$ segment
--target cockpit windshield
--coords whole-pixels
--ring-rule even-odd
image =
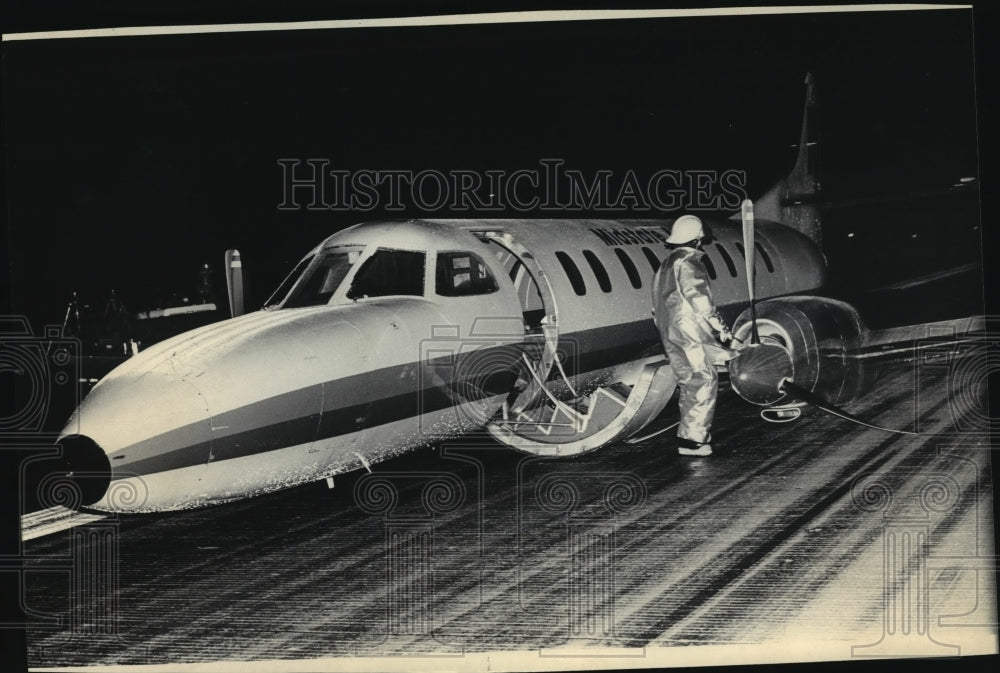
[[[359,260],[364,246],[336,246],[320,251],[317,256],[305,258],[285,280],[268,302],[267,308],[272,308],[284,301],[283,308],[290,308],[323,305],[329,301],[352,267]]]

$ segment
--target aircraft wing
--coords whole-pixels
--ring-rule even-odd
[[[869,331],[859,347],[845,352],[844,357],[865,361],[886,362],[901,362],[912,361],[917,358],[948,357],[965,354],[975,346],[982,345],[989,335],[986,328],[985,316],[969,316],[969,317]]]

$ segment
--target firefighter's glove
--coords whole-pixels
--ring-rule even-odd
[[[727,325],[720,319],[718,315],[714,314],[706,319],[712,330],[716,333],[719,340],[724,345],[729,343],[732,339],[732,334]]]

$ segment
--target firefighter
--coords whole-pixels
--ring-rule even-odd
[[[714,363],[720,359],[718,341],[728,345],[733,335],[717,314],[712,298],[707,270],[702,260],[704,253],[702,243],[706,236],[702,221],[694,215],[683,215],[676,220],[666,243],[671,252],[658,270],[653,281],[653,315],[666,353],[676,378],[679,391],[680,422],[678,430],[679,454],[690,456],[706,456],[712,454],[710,429],[714,414],[718,389],[718,378]]]

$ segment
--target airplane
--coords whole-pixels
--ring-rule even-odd
[[[133,356],[103,378],[84,399],[59,436],[65,475],[77,484],[80,507],[122,513],[176,510],[226,502],[333,478],[469,432],[484,431],[501,444],[538,456],[573,456],[636,436],[662,413],[677,387],[651,316],[651,280],[664,258],[672,220],[419,219],[365,222],[337,232],[323,240],[300,261],[260,310],[241,315],[239,257],[227,254],[234,317],[175,336]],[[832,405],[855,399],[871,386],[870,356],[904,351],[919,329],[869,331],[852,305],[818,295],[825,277],[819,210],[810,202],[817,189],[809,114],[816,98],[809,78],[796,168],[756,203],[756,221],[706,220],[713,237],[705,256],[715,302],[739,342],[755,344],[726,365],[733,389],[771,420],[794,420],[802,397]]]

